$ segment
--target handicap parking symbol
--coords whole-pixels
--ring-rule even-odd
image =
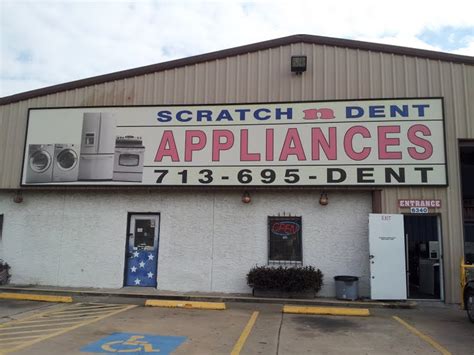
[[[151,335],[132,333],[115,333],[96,342],[90,344],[80,349],[82,352],[103,353],[110,353],[147,354],[156,354],[165,355],[169,354],[173,351],[185,341],[187,337],[179,336],[167,336]]]

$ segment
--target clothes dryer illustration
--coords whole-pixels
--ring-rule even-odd
[[[46,183],[52,181],[53,166],[54,152],[54,144],[30,144],[28,148],[28,156],[26,170],[26,174],[25,183]]]
[[[54,159],[52,181],[55,182],[69,182],[78,180],[79,166],[79,155],[77,151],[78,147],[76,144],[54,144]]]

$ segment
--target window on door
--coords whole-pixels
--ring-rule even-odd
[[[269,240],[269,263],[274,264],[302,264],[302,217],[292,217],[270,216],[268,218]]]
[[[137,247],[141,246],[146,247],[153,247],[154,243],[155,233],[156,224],[154,219],[135,219],[135,229],[134,234],[135,232],[134,246]]]

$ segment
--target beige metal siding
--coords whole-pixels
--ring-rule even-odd
[[[449,303],[459,300],[458,267],[462,252],[462,220],[457,139],[474,139],[474,66],[400,55],[321,45],[299,43],[192,65],[67,91],[10,104],[0,107],[0,188],[19,188],[20,175],[28,107],[83,106],[185,104],[313,100],[444,96],[447,145],[449,188],[386,188],[382,194],[383,212],[398,213],[397,200],[401,198],[440,198],[443,202],[441,213],[445,263],[446,299]],[[292,54],[304,54],[308,56],[308,71],[300,76],[290,74],[289,61]]]

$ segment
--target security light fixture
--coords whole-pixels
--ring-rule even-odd
[[[22,191],[21,190],[17,190],[15,193],[14,197],[13,198],[13,202],[18,203],[22,203],[23,201]]]
[[[291,59],[291,72],[293,72],[299,75],[306,71],[307,65],[307,56],[292,56]]]
[[[246,204],[250,203],[251,202],[251,198],[249,192],[245,191],[242,196],[242,202]]]
[[[323,192],[322,192],[320,196],[320,197],[319,201],[320,205],[324,206],[328,205],[329,200],[328,199],[327,193]]]

